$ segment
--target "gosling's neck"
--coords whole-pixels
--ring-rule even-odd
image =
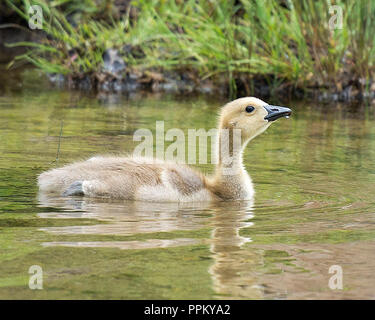
[[[217,163],[214,176],[212,178],[209,183],[211,191],[216,195],[225,200],[241,200],[250,199],[253,195],[253,188],[251,180],[243,165],[243,157],[242,159],[243,150],[250,139],[244,140],[241,136],[239,130],[228,129],[226,130],[219,130],[217,141],[218,144],[216,157]]]
[[[241,135],[241,131],[238,129],[231,129],[220,129],[218,134],[217,143],[218,143],[216,156],[218,160],[215,173],[219,176],[224,179],[230,176],[235,176],[240,175],[246,173],[243,164],[243,150],[246,145],[248,141],[244,140]]]

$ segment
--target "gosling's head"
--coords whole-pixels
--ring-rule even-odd
[[[220,122],[219,124],[221,129],[241,129],[242,142],[247,142],[263,132],[272,124],[272,122],[282,117],[289,117],[292,111],[288,108],[284,107],[270,105],[260,99],[253,97],[243,97],[245,98],[240,98],[228,103],[222,108],[220,116]]]

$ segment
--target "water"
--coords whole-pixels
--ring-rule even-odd
[[[132,141],[132,135],[137,128],[148,128],[155,132],[155,120],[165,120],[166,131],[170,128],[213,128],[216,123],[216,113],[223,100],[138,94],[128,97],[105,95],[88,95],[49,88],[34,71],[0,81],[5,84],[0,88],[0,299],[223,299],[312,299],[375,298],[375,200],[375,120],[373,107],[360,106],[359,111],[341,106],[327,106],[304,102],[292,102],[288,104],[295,111],[290,119],[281,119],[248,145],[244,158],[245,164],[254,182],[256,194],[253,202],[224,202],[219,205],[167,204],[70,198],[48,198],[37,194],[36,175],[44,170],[97,154],[131,152],[137,143]],[[43,290],[30,290],[28,269],[34,264],[43,268]],[[331,265],[339,265],[343,271],[343,290],[333,290],[328,286]],[[197,165],[205,173],[213,172],[211,165]],[[63,135],[59,137],[63,121]]]

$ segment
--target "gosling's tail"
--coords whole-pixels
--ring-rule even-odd
[[[64,189],[65,191],[66,187],[70,185],[70,184],[66,176],[66,173],[61,170],[57,169],[53,169],[48,171],[47,171],[40,174],[37,179],[38,179],[38,183],[39,189],[41,192],[52,193],[61,193]]]

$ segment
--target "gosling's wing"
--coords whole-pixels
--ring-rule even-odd
[[[136,161],[132,158],[118,157],[103,157],[101,156],[78,162],[44,172],[38,176],[39,189],[43,192],[63,193],[75,183],[87,181],[93,181],[100,182],[101,186],[109,192],[117,189],[121,189],[121,186],[127,186],[128,190],[142,184],[149,184],[154,185],[160,183],[159,179],[161,170],[159,164],[154,163],[150,160]]]

